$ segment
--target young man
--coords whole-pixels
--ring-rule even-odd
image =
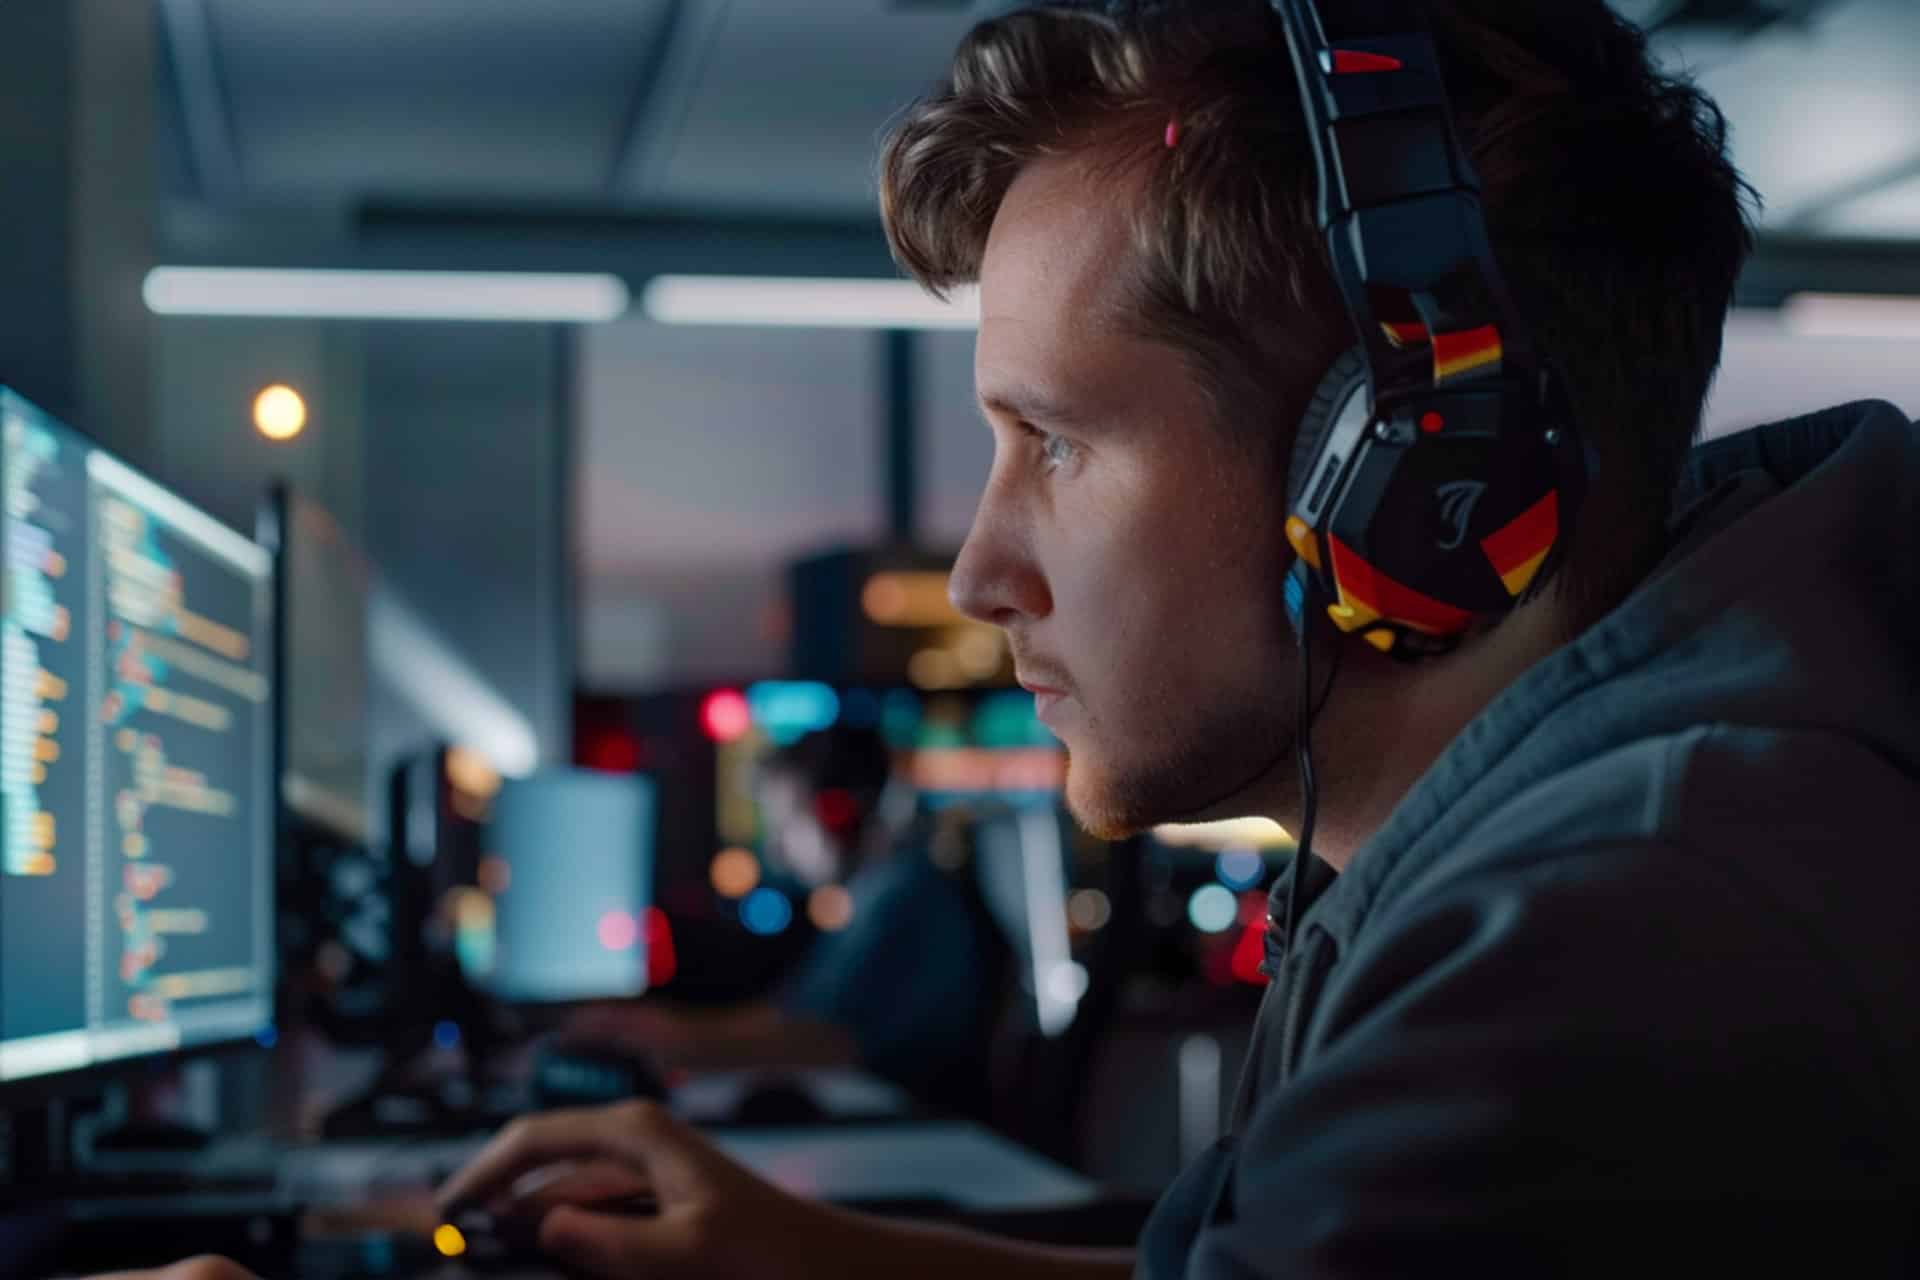
[[[776,1193],[651,1106],[539,1117],[514,1125],[444,1190],[450,1201],[492,1197],[529,1168],[564,1159],[599,1161],[655,1186],[663,1211],[644,1221],[555,1209],[541,1229],[553,1252],[598,1275],[1301,1277],[1672,1273],[1683,1258],[1723,1274],[1908,1274],[1920,1143],[1920,858],[1920,438],[1890,406],[1858,404],[1711,445],[1688,457],[1749,231],[1717,112],[1695,92],[1650,70],[1642,40],[1596,1],[1434,0],[1433,20],[1503,266],[1523,312],[1563,371],[1600,468],[1569,557],[1549,588],[1438,660],[1402,666],[1316,622],[1313,670],[1343,661],[1311,737],[1320,790],[1315,854],[1340,872],[1299,921],[1262,1010],[1234,1135],[1172,1186],[1132,1255],[1049,1250],[861,1218]],[[1159,821],[1257,813],[1297,827],[1304,810],[1295,753],[1297,651],[1283,607],[1285,485],[1295,426],[1319,375],[1353,338],[1329,280],[1296,90],[1279,31],[1261,3],[1216,0],[1116,18],[1052,8],[983,24],[959,51],[950,81],[895,128],[881,173],[888,230],[904,266],[934,289],[979,279],[978,394],[997,443],[993,471],[952,584],[960,606],[1005,628],[1044,717],[1072,752],[1069,799],[1083,822],[1108,835]]]

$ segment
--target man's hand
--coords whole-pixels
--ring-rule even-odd
[[[841,1228],[834,1211],[788,1196],[733,1162],[657,1104],[632,1101],[607,1108],[555,1112],[514,1121],[438,1193],[448,1217],[473,1206],[537,1218],[539,1245],[561,1262],[609,1280],[719,1276],[805,1277],[834,1270],[834,1239]],[[592,1211],[593,1201],[648,1188],[659,1204],[656,1214],[636,1217]],[[515,1194],[515,1184],[529,1176],[558,1168],[570,1170],[563,1178],[546,1180],[535,1194]]]
[[[94,1280],[258,1280],[250,1272],[223,1258],[201,1257],[179,1263],[163,1269],[137,1272],[122,1272],[107,1276],[94,1277]]]

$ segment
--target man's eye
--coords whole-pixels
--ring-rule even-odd
[[[1042,453],[1049,467],[1057,468],[1073,461],[1077,454],[1076,446],[1064,437],[1035,429],[1035,433],[1039,440]]]

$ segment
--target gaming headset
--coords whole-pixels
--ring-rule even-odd
[[[1450,651],[1476,621],[1505,613],[1551,573],[1567,547],[1590,467],[1559,376],[1537,347],[1513,304],[1489,244],[1475,173],[1455,131],[1434,42],[1418,0],[1270,0],[1286,31],[1318,167],[1319,212],[1335,276],[1360,340],[1325,374],[1299,430],[1289,477],[1287,536],[1297,558],[1286,589],[1295,632],[1304,634],[1310,596],[1319,596],[1336,627],[1397,658],[1412,660]]]
[[[1451,652],[1477,621],[1502,616],[1551,576],[1566,552],[1595,464],[1572,416],[1564,381],[1536,344],[1514,305],[1489,244],[1476,175],[1458,138],[1422,0],[1269,0],[1286,33],[1318,168],[1319,214],[1335,276],[1359,339],[1324,375],[1299,429],[1288,478],[1286,535],[1297,557],[1284,586],[1300,656],[1298,756],[1305,811],[1284,914],[1270,935],[1282,953],[1290,950],[1299,913],[1332,871],[1310,856],[1317,796],[1310,739],[1313,722],[1310,621],[1322,604],[1334,627],[1399,660],[1412,661]]]

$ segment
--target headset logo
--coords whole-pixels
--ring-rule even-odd
[[[1438,549],[1450,552],[1460,547],[1465,540],[1478,502],[1488,487],[1483,482],[1461,481],[1442,485],[1435,493],[1442,520],[1454,531],[1451,540],[1439,542]]]

